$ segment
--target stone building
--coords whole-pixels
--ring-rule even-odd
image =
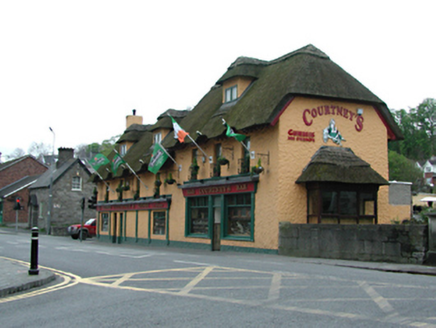
[[[82,212],[82,199],[85,198],[84,215],[85,221],[96,216],[95,210],[88,208],[87,201],[93,194],[95,186],[90,180],[91,173],[81,160],[74,157],[74,149],[68,148],[58,148],[58,162],[39,178],[30,188],[30,196],[29,215],[33,225],[39,227],[54,235],[65,235],[67,227],[72,224],[80,223]],[[52,194],[52,211],[50,216],[50,189]]]

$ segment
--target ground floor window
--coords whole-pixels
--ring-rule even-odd
[[[188,234],[193,234],[208,235],[209,231],[209,201],[207,196],[205,197],[196,197],[188,198],[187,203],[188,201]]]
[[[166,222],[166,218],[165,211],[157,211],[153,212],[153,234],[158,235],[165,235]]]
[[[245,237],[250,237],[252,232],[252,209],[251,194],[244,194],[226,195],[225,199],[227,218],[225,222],[225,233],[224,237],[232,236]]]
[[[219,231],[220,238],[228,239],[247,240],[253,240],[254,222],[254,193],[237,193],[233,194],[214,195],[197,197],[187,197],[186,236],[194,236],[212,238],[215,232],[210,229],[217,229],[215,225],[219,225]]]
[[[377,224],[377,198],[378,186],[366,185],[344,184],[312,183],[314,184],[307,184],[308,203],[307,206],[307,223],[314,223],[349,224]]]
[[[100,223],[101,230],[102,232],[106,232],[108,231],[109,221],[109,214],[107,213],[102,213],[101,216],[101,225]]]

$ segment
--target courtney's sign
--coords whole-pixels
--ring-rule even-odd
[[[345,107],[339,106],[327,105],[323,105],[315,108],[309,109],[305,109],[302,116],[304,123],[308,126],[312,125],[314,119],[321,116],[341,116],[346,119],[348,119],[353,122],[355,122],[355,128],[358,132],[362,131],[364,119],[363,116],[357,114],[357,112],[353,112]]]

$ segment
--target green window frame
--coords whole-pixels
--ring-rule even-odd
[[[156,235],[165,235],[166,227],[166,212],[164,211],[154,211],[153,214],[153,234]]]
[[[108,232],[109,230],[109,213],[101,213],[101,225],[100,223],[101,231],[104,232]]]
[[[210,231],[210,221],[209,219],[210,215],[210,211],[209,196],[201,196],[199,197],[190,197],[186,198],[186,227],[185,236],[196,237],[209,237]]]
[[[222,234],[223,239],[245,240],[254,241],[254,209],[255,193],[239,193],[237,194],[224,195],[224,216]]]

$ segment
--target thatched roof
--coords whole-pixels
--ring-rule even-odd
[[[209,138],[217,137],[223,134],[226,128],[221,124],[221,116],[237,131],[261,125],[271,124],[288,100],[295,96],[317,97],[370,104],[376,107],[386,123],[392,139],[402,139],[402,134],[385,103],[376,96],[358,81],[336,64],[324,53],[312,45],[309,45],[269,62],[246,57],[241,57],[237,59],[191,112],[179,124],[195,138],[197,129]],[[222,104],[222,82],[236,76],[248,76],[254,78],[254,80],[243,96],[236,101],[229,104]]]
[[[144,132],[149,130],[153,126],[152,125],[132,124],[125,130],[123,134],[118,140],[116,143],[119,143],[127,141],[132,142],[136,142],[140,139]]]
[[[150,127],[131,125],[117,142],[130,141],[136,142],[129,150],[125,158],[135,171],[145,169],[150,158],[152,143],[152,131],[162,128],[167,129],[172,129],[171,121],[167,114],[170,113],[183,129],[187,131],[193,139],[201,143],[203,140],[224,136],[226,128],[222,123],[223,117],[236,133],[260,126],[271,125],[290,98],[297,96],[312,97],[369,104],[375,107],[387,126],[390,139],[402,139],[402,134],[385,103],[372,93],[358,81],[336,64],[324,53],[311,44],[286,55],[271,61],[265,61],[248,57],[239,57],[228,69],[225,73],[191,111],[178,111],[170,109],[160,115],[156,123]],[[223,83],[228,79],[241,76],[250,77],[253,81],[240,97],[235,101],[223,104]],[[175,139],[173,133],[169,133],[162,141],[163,147],[173,150],[184,147],[192,141],[185,139],[185,144],[181,144]],[[105,178],[111,175],[105,172],[107,167],[99,170]],[[125,172],[120,168],[115,176],[120,176]],[[114,157],[112,153],[108,158]],[[386,182],[383,178],[382,185]],[[201,132],[201,138],[197,131]]]
[[[176,122],[180,122],[189,112],[189,110],[181,110],[169,109],[163,113],[158,117],[157,121],[150,129],[150,131],[154,131],[158,129],[172,129],[173,127],[171,118],[167,115],[171,115],[176,121]]]
[[[314,155],[295,183],[320,182],[334,182],[355,184],[389,185],[388,181],[381,176],[381,175],[371,168],[369,164],[354,154],[350,148],[346,148],[331,146],[322,146]]]

